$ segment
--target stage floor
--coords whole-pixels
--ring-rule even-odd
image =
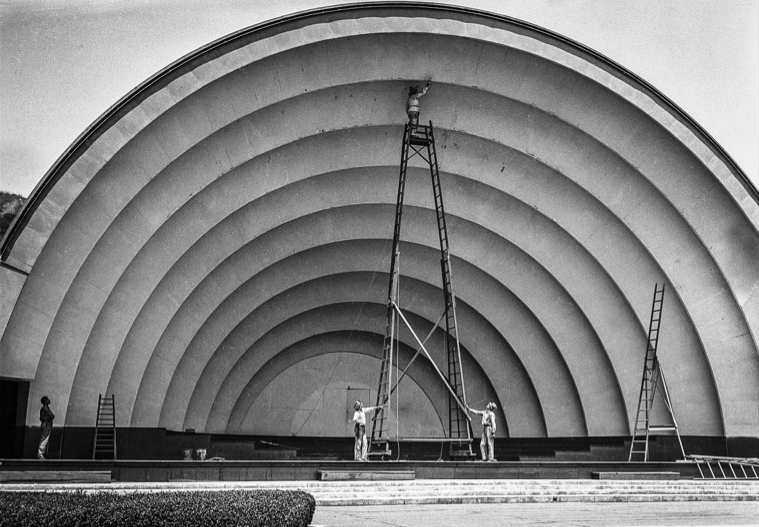
[[[40,472],[41,479],[44,473],[62,472],[97,472],[110,471],[112,481],[131,482],[211,481],[303,481],[318,480],[321,471],[413,471],[416,479],[592,479],[600,473],[619,473],[622,479],[629,479],[628,475],[638,474],[640,479],[654,479],[657,473],[678,473],[681,479],[700,478],[697,465],[685,462],[659,462],[637,463],[615,462],[539,461],[498,462],[487,463],[472,461],[374,461],[370,462],[309,460],[289,461],[193,461],[97,460],[49,460],[3,459],[0,463],[0,472]]]

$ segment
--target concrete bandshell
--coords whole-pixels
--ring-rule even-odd
[[[324,222],[315,246],[356,239],[387,239],[393,215],[370,212],[394,204],[403,92],[408,83],[432,75],[436,84],[424,102],[423,117],[435,121],[454,251],[463,262],[459,294],[483,322],[495,328],[523,364],[527,357],[538,362],[527,373],[547,417],[546,435],[627,435],[635,407],[653,282],[668,281],[661,356],[682,431],[696,435],[759,436],[759,361],[756,338],[759,322],[758,219],[756,193],[716,145],[673,106],[634,77],[578,47],[510,21],[429,6],[413,11],[394,5],[369,11],[322,12],[262,29],[266,37],[201,51],[181,66],[186,71],[159,76],[99,127],[96,140],[72,148],[78,155],[52,172],[24,214],[24,227],[4,240],[3,261],[29,274],[10,315],[0,344],[1,376],[33,379],[30,401],[47,392],[62,406],[59,415],[69,425],[91,425],[97,393],[116,393],[130,422],[168,423],[161,415],[187,412],[192,398],[180,398],[172,367],[194,361],[187,339],[202,327],[215,336],[234,329],[206,325],[209,315],[198,304],[198,283],[220,295],[213,320],[226,319],[224,299],[246,283],[244,247],[271,232],[287,240],[291,251],[309,241],[279,226],[295,226],[300,218]],[[597,423],[582,430],[552,425],[551,415],[566,405],[565,392],[542,393],[536,372],[542,369],[578,389],[577,415]],[[542,332],[516,331],[503,321],[502,297],[478,293],[484,275],[515,297],[523,320],[537,320]],[[219,375],[191,377],[175,369],[188,388],[210,394],[221,388]],[[434,237],[409,221],[403,231],[417,244],[434,246]],[[359,257],[380,262],[361,271],[382,272],[388,265],[376,258],[377,244],[362,244]],[[324,272],[337,278],[352,266],[342,260],[323,262]],[[481,365],[492,351],[467,344]],[[255,301],[231,318],[243,320],[255,312]],[[430,204],[409,195],[409,205],[423,212]],[[289,259],[259,254],[274,268]],[[204,350],[209,365],[218,354],[214,347]],[[617,392],[620,401],[610,411],[608,395]],[[514,382],[512,372],[502,372],[502,383]],[[382,305],[382,286],[370,301]],[[530,286],[519,284],[536,267]],[[36,409],[30,406],[27,422],[34,422]],[[220,400],[231,412],[236,400]],[[136,411],[147,400],[154,409]],[[308,258],[301,250],[290,261]]]

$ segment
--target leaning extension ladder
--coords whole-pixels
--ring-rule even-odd
[[[104,397],[101,393],[99,396],[93,452],[93,459],[117,459],[116,446],[115,407],[115,395]]]
[[[674,432],[678,440],[683,458],[685,454],[675,418],[671,400],[662,369],[657,356],[657,351],[665,289],[664,282],[660,287],[655,283],[652,309],[648,335],[646,352],[635,426],[632,438],[628,461],[640,461],[647,462],[649,458],[649,438],[652,432]],[[663,400],[671,418],[671,423],[659,425],[651,425],[651,418],[655,396],[657,389],[662,392]]]
[[[397,336],[395,328],[401,318],[421,346],[411,363],[423,350],[449,390],[449,454],[451,458],[473,458],[471,420],[465,409],[466,396],[461,366],[461,358],[455,309],[455,298],[452,286],[450,253],[433,127],[431,121],[428,126],[405,124],[403,137],[391,259],[390,280],[388,291],[387,318],[376,406],[382,406],[389,403],[390,397],[402,375],[396,380],[396,384],[391,388],[393,358]],[[444,335],[448,367],[447,378],[443,375],[427,352],[423,342],[418,338],[406,320],[397,303],[398,295],[398,267],[400,255],[399,247],[406,179],[409,161],[418,156],[429,167],[434,198],[441,255],[441,268],[444,299],[444,312],[440,319],[445,318],[446,328]],[[372,419],[372,429],[369,456],[385,458],[390,456],[388,407],[383,407],[375,412]]]
[[[719,456],[697,455],[688,455],[685,460],[695,462],[699,471],[702,479],[759,479],[759,458],[742,458]],[[708,468],[708,472],[702,469],[702,467]]]

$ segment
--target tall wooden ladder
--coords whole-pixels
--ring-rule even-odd
[[[93,459],[117,459],[116,444],[115,411],[115,395],[105,396],[99,395],[95,435],[93,449]]]
[[[631,443],[628,461],[640,461],[647,462],[649,458],[649,438],[652,432],[674,432],[678,440],[683,457],[686,457],[680,436],[664,374],[657,356],[657,350],[666,284],[662,283],[661,288],[655,284],[643,372],[635,425]],[[668,412],[671,422],[652,426],[651,419],[657,389],[661,392],[664,404]]]
[[[396,328],[398,324],[395,307],[398,299],[397,294],[397,264],[399,256],[396,248],[391,263],[391,276],[388,296],[387,311],[387,322],[383,346],[383,350],[376,405],[382,407],[373,414],[372,423],[372,433],[368,451],[368,457],[378,457],[382,459],[388,458],[391,454],[389,442],[389,407],[385,406],[389,403],[391,392],[392,370],[394,351],[394,344],[396,340]],[[396,208],[396,233],[400,224],[400,211]]]
[[[474,458],[471,443],[472,434],[470,418],[464,411],[465,389],[461,367],[461,358],[455,309],[455,298],[452,285],[449,244],[432,122],[427,125],[418,125],[412,128],[410,124],[405,124],[402,145],[398,191],[397,195],[388,296],[387,319],[376,406],[388,405],[392,391],[392,368],[399,317],[407,323],[398,306],[398,268],[400,256],[399,247],[406,179],[409,161],[418,156],[429,168],[434,198],[440,247],[444,310],[446,329],[444,336],[448,367],[447,378],[433,365],[445,382],[449,393],[449,455],[453,458]],[[384,458],[390,455],[388,407],[384,407],[373,414],[372,431],[369,451],[371,456]],[[417,339],[422,351],[424,344]]]

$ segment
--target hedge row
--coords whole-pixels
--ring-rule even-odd
[[[304,491],[266,490],[139,492],[120,494],[108,491],[94,493],[72,492],[0,492],[0,526],[13,526],[97,527],[185,526],[238,526],[305,527],[311,523],[315,509],[315,499]]]

